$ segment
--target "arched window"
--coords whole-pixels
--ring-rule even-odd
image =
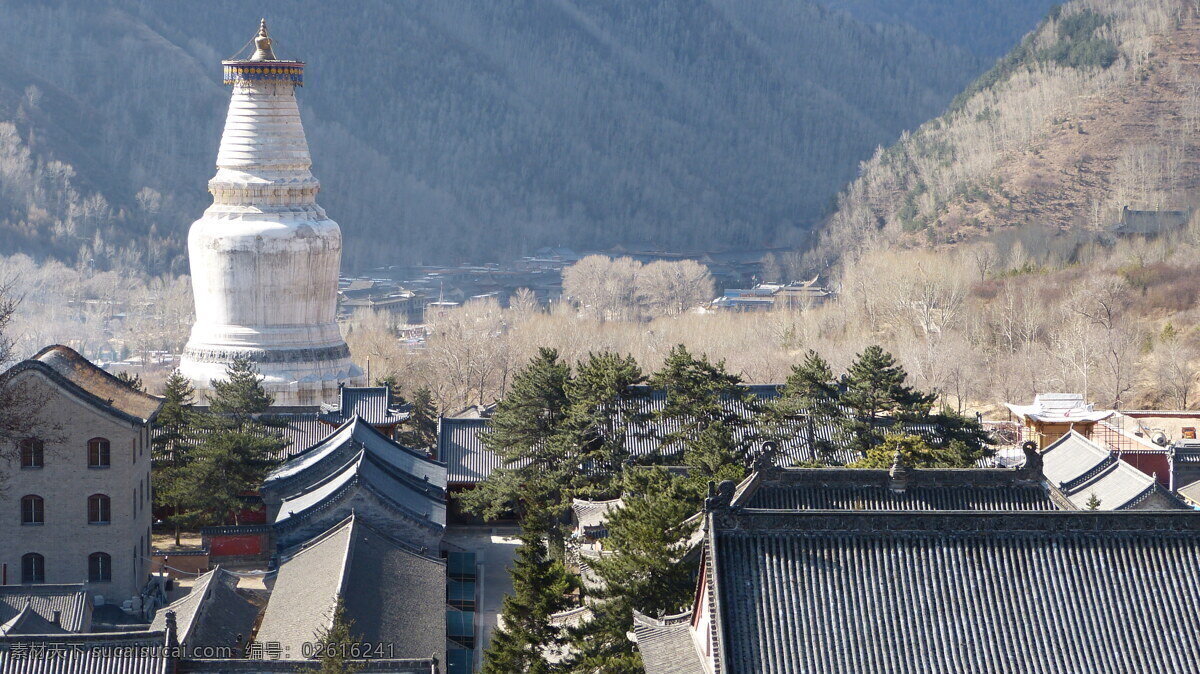
[[[33,553],[27,553],[21,557],[21,582],[26,584],[39,583],[45,583],[45,571],[44,573],[45,562],[44,558],[41,554]]]
[[[88,564],[89,570],[88,574],[89,582],[107,582],[111,581],[111,556],[103,552],[96,552],[89,555],[88,560]]]
[[[21,498],[21,523],[24,525],[39,525],[44,523],[44,501],[42,497],[35,495],[26,495]]]
[[[88,520],[89,524],[108,524],[111,520],[111,511],[110,498],[102,494],[95,494],[88,497]]]
[[[110,443],[107,439],[97,437],[88,441],[88,449],[89,467],[110,467]]]
[[[24,438],[19,443],[21,463],[21,468],[42,468],[44,464],[44,442],[36,438]]]

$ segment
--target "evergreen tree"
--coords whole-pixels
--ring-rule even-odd
[[[749,462],[751,448],[760,436],[754,429],[757,415],[762,411],[762,404],[742,383],[741,378],[726,371],[724,361],[713,363],[705,356],[694,358],[683,345],[678,345],[671,350],[662,368],[651,377],[651,386],[666,393],[665,405],[656,415],[658,420],[675,429],[663,438],[661,453],[668,456],[682,453],[686,456],[686,448],[700,438],[703,432],[714,424],[721,423],[729,432],[730,445],[726,449],[737,462],[745,464]]]
[[[739,482],[745,477],[747,469],[731,449],[736,444],[731,431],[722,421],[717,421],[700,430],[694,439],[688,442],[683,457],[683,464],[691,468],[685,480],[698,505],[700,495],[706,493],[708,482],[713,481],[719,483],[725,480]]]
[[[549,674],[553,668],[546,658],[547,650],[559,648],[564,642],[560,629],[550,624],[549,615],[571,607],[569,595],[577,586],[560,561],[550,559],[541,532],[532,528],[524,528],[511,573],[513,581],[513,593],[505,597],[498,627],[493,631],[490,643],[484,654],[483,674]]]
[[[220,522],[231,516],[236,522],[243,505],[242,496],[258,488],[274,457],[287,446],[289,442],[271,430],[273,423],[263,416],[272,403],[272,397],[262,386],[262,379],[249,359],[237,358],[227,367],[225,380],[213,380],[209,411],[200,421],[204,431],[200,442],[194,451],[195,459],[187,473],[187,497],[194,503],[201,503],[214,521]]]
[[[236,426],[248,426],[254,424],[256,415],[266,413],[273,403],[273,398],[262,385],[263,378],[259,374],[256,368],[248,358],[240,357],[234,359],[227,367],[225,380],[212,380],[211,385],[214,392],[209,401],[211,413],[223,417]]]
[[[362,643],[362,639],[352,633],[354,621],[347,613],[343,599],[339,596],[336,601],[330,626],[321,630],[317,636],[321,648],[320,667],[316,670],[316,674],[352,674],[362,668],[349,662],[348,655],[353,655],[357,645]]]
[[[1101,499],[1098,498],[1094,492],[1091,492],[1088,499],[1086,503],[1086,509],[1091,510],[1098,510],[1102,504]]]
[[[806,443],[817,459],[827,461],[836,448],[835,438],[830,436],[838,434],[844,421],[840,400],[840,391],[830,366],[816,351],[810,349],[801,363],[794,365],[785,385],[780,389],[780,398],[769,405],[765,418],[770,428],[768,434],[779,440],[784,440],[798,422]],[[833,433],[827,432],[830,427],[834,429]]]
[[[975,466],[978,454],[964,450],[965,446],[958,444],[936,447],[931,445],[922,437],[910,434],[898,433],[888,433],[882,442],[870,448],[864,458],[849,465],[853,468],[888,469],[894,464],[897,451],[901,455],[904,465],[911,468],[969,468]]]
[[[484,445],[503,459],[505,466],[497,470],[477,488],[464,493],[461,497],[464,509],[491,520],[513,511],[524,521],[538,520],[537,529],[550,532],[555,541],[562,541],[562,518],[566,505],[565,489],[576,466],[570,462],[570,449],[558,436],[568,403],[566,389],[570,376],[570,367],[559,361],[557,350],[542,348],[526,367],[515,376],[509,392],[498,404],[487,431],[481,438]]]
[[[916,418],[915,422],[927,424],[937,430],[931,438],[926,439],[937,448],[944,448],[963,457],[969,457],[972,465],[980,459],[992,455],[994,440],[976,418],[959,414],[948,408],[942,408],[939,412],[930,414],[926,419]]]
[[[935,396],[922,393],[905,384],[907,374],[890,353],[873,344],[859,354],[844,378],[844,389],[840,402],[850,410],[850,417],[844,421],[844,427],[849,436],[851,445],[864,456],[884,439],[880,427],[885,420],[888,425],[895,422],[927,417]]]
[[[575,463],[582,468],[574,473],[573,495],[590,498],[610,498],[619,495],[621,472],[629,456],[626,446],[627,427],[636,419],[645,390],[639,387],[646,379],[635,359],[629,355],[622,357],[609,351],[597,354],[589,354],[588,359],[577,364],[575,376],[568,381],[566,388],[568,403],[559,440],[575,452]]]
[[[145,392],[145,386],[140,376],[140,375],[126,371],[121,371],[116,374],[117,379],[134,390],[140,392]]]
[[[632,610],[656,616],[675,613],[686,607],[694,592],[693,567],[679,560],[686,551],[684,545],[698,523],[686,521],[698,511],[699,495],[682,479],[673,477],[661,467],[626,470],[623,507],[610,513],[604,547],[615,554],[591,561],[592,568],[601,582],[601,587],[592,603],[593,619],[571,631],[572,655],[567,664],[568,671],[583,673],[599,672],[632,673],[641,672],[641,662],[626,634],[632,630]]]
[[[196,507],[201,504],[190,503],[188,471],[193,460],[196,443],[195,428],[197,415],[192,408],[194,401],[194,389],[188,379],[176,369],[166,380],[163,392],[163,401],[155,421],[157,432],[152,441],[153,499],[155,506],[165,507],[170,513],[166,519],[174,528],[176,545],[180,544],[181,527],[193,523],[197,518]]]
[[[437,441],[438,412],[434,403],[432,393],[428,387],[421,387],[414,392],[411,402],[412,408],[411,415],[406,423],[407,429],[403,439],[405,443],[417,447],[433,447]]]

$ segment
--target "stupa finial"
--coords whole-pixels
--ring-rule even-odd
[[[272,42],[267,30],[265,17],[260,20],[260,26],[258,32],[254,38],[255,51],[249,60],[252,61],[272,61],[277,60],[274,54],[271,46]]]

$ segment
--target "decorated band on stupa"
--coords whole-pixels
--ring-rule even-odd
[[[311,159],[295,96],[295,88],[303,84],[304,62],[276,58],[264,19],[252,40],[254,51],[249,57],[223,60],[224,83],[232,86],[232,95],[217,158],[217,174],[208,182],[213,203],[190,228],[188,246],[196,312],[195,322],[180,367],[201,394],[211,389],[210,380],[224,378],[226,366],[237,357],[248,357],[256,365],[277,406],[314,406],[337,397],[340,384],[359,385],[365,378],[353,362],[336,322],[337,283],[341,259],[341,230],[315,200],[321,184],[311,173]]]

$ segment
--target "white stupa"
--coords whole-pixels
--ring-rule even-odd
[[[217,159],[217,174],[208,184],[214,202],[190,228],[188,244],[196,313],[195,322],[180,367],[201,395],[211,389],[210,380],[223,378],[227,364],[237,357],[247,356],[256,364],[277,406],[312,406],[337,397],[339,384],[362,385],[365,377],[354,364],[336,323],[336,297],[341,255],[341,229],[315,201],[320,184],[310,171],[311,160],[295,97],[295,88],[302,85],[304,62],[275,59],[264,20],[254,40],[255,51],[248,59],[223,61],[225,83],[232,86],[232,96]]]

